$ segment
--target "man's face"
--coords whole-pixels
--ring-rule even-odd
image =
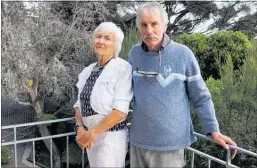
[[[155,51],[159,49],[161,45],[163,36],[167,28],[167,24],[164,23],[158,10],[152,9],[153,10],[148,9],[140,14],[140,18],[139,20],[138,27],[140,34],[144,41],[150,51]]]

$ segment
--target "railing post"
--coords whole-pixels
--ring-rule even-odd
[[[211,168],[211,159],[208,159],[208,168]]]
[[[17,168],[18,167],[17,162],[17,142],[16,144],[17,139],[16,135],[17,131],[17,129],[18,128],[14,127],[14,144],[15,142],[14,146],[15,150],[14,156],[15,154],[15,168]]]
[[[52,142],[52,137],[50,140],[50,162],[51,168],[53,168],[53,155]]]
[[[35,168],[35,152],[36,154],[35,147],[35,141],[33,141],[33,167]]]
[[[67,168],[69,168],[69,136],[67,136],[66,139],[66,146],[67,158],[66,162],[67,164]]]
[[[226,167],[229,168],[231,164],[231,150],[230,147],[227,151],[226,163]]]
[[[194,152],[192,150],[191,163],[191,168],[194,168]]]

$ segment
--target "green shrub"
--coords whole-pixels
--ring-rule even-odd
[[[11,159],[11,154],[10,150],[6,147],[1,147],[1,164],[5,164],[9,163],[9,162]]]
[[[237,69],[242,65],[245,58],[246,58],[247,52],[252,46],[246,35],[245,36],[242,32],[236,31],[237,32],[229,31],[220,31],[210,36],[210,40],[209,42],[210,46],[214,49],[212,51],[215,57],[218,58],[224,63],[226,59],[227,54],[231,55],[234,68]]]
[[[243,60],[243,65],[237,70],[235,70],[233,65],[232,56],[228,54],[226,56],[225,64],[220,66],[220,80],[216,80],[211,77],[207,79],[206,83],[212,95],[212,99],[214,103],[217,117],[219,122],[221,132],[226,135],[230,136],[237,144],[239,146],[252,151],[256,152],[257,136],[256,131],[257,133],[257,100],[257,42],[252,41],[252,46],[254,46],[247,51],[245,60]],[[192,146],[204,152],[212,155],[224,160],[226,156],[226,151],[214,144],[209,144],[206,142],[197,142]],[[232,163],[243,168],[249,168],[253,165],[257,165],[257,159],[255,158],[242,155],[238,155]],[[202,128],[197,117],[193,112],[192,118],[196,132],[202,132]],[[195,160],[195,167],[202,167],[206,166],[206,162],[199,160]],[[215,163],[211,165],[216,167]]]
[[[211,76],[216,79],[220,78],[219,68],[220,70],[219,63],[221,62],[223,66],[225,62],[227,55],[231,55],[234,69],[239,69],[239,67],[243,65],[243,61],[246,57],[248,49],[249,49],[253,46],[248,39],[247,36],[240,32],[226,31],[221,31],[209,36],[197,33],[193,34],[184,34],[178,37],[176,41],[185,45],[192,49],[198,61],[201,68],[203,78],[206,80]]]

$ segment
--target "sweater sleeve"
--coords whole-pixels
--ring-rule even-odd
[[[219,131],[219,126],[215,113],[214,104],[213,104],[211,95],[202,77],[200,72],[200,68],[198,62],[193,53],[189,48],[186,52],[186,54],[188,57],[186,67],[186,69],[187,87],[190,101],[192,104],[196,113],[199,118],[202,125],[204,129],[205,134],[217,131]]]

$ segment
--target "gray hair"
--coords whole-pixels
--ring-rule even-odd
[[[95,40],[95,36],[99,31],[106,32],[113,32],[115,35],[115,46],[114,57],[118,57],[119,54],[121,50],[122,44],[124,38],[124,34],[122,30],[118,27],[117,26],[117,25],[112,22],[102,22],[94,31],[93,36],[93,40]]]
[[[157,9],[159,11],[162,18],[162,20],[164,24],[168,24],[168,22],[169,22],[167,13],[163,7],[161,6],[162,5],[156,2],[148,2],[150,3],[145,3],[139,6],[137,10],[137,14],[136,21],[137,26],[139,26],[140,16],[141,13],[146,11],[148,9]]]

